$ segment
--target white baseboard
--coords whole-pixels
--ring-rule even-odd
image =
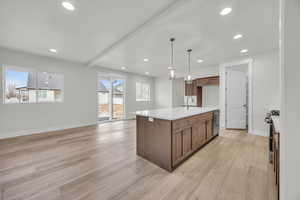
[[[0,139],[4,139],[17,137],[21,136],[30,135],[39,134],[48,132],[57,131],[74,128],[77,128],[87,126],[96,125],[97,123],[98,122],[94,122],[92,123],[88,123],[76,124],[63,126],[57,127],[52,127],[37,129],[32,129],[19,131],[13,132],[1,133],[0,135]]]
[[[250,133],[254,135],[263,136],[268,137],[269,135],[268,131],[260,130],[252,130]]]
[[[255,135],[267,137],[269,137],[269,132],[264,130],[248,130],[248,133]],[[222,129],[226,129],[223,127],[219,128]]]

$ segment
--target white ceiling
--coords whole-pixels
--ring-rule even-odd
[[[120,70],[123,65],[129,71],[143,74],[147,71],[153,76],[162,76],[167,74],[168,70],[170,52],[169,37],[175,37],[175,64],[178,72],[184,72],[186,64],[186,48],[192,48],[192,69],[215,65],[241,56],[239,51],[244,48],[249,49],[249,56],[278,48],[278,6],[277,1],[271,0],[144,0],[72,0],[76,8],[75,12],[68,12],[61,7],[61,0],[0,0],[0,46],[11,48],[38,54],[57,57],[78,62],[95,64],[101,66]],[[227,5],[233,8],[232,13],[226,16],[220,16],[219,11]],[[232,38],[235,33],[242,33],[245,37],[235,42]],[[49,53],[48,48],[58,49],[58,54]],[[200,58],[205,61],[200,64],[195,61]],[[150,61],[146,63],[142,59],[147,57]]]

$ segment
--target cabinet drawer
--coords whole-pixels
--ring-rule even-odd
[[[199,119],[202,120],[212,120],[213,118],[213,112],[207,112],[209,113],[204,113],[200,115],[199,114]]]
[[[192,121],[192,118],[186,118],[184,119],[176,120],[172,122],[172,127],[173,131],[179,131],[189,127],[191,127],[193,119]]]
[[[172,123],[172,127],[173,131],[179,131],[187,128],[192,126],[193,124],[198,123],[200,122],[198,121],[208,120],[212,120],[213,118],[213,113],[211,112],[207,112],[209,113],[205,113],[198,115],[186,118],[173,121]]]

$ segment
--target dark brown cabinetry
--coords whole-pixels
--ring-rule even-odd
[[[192,150],[192,133],[191,128],[188,128],[182,131],[182,147],[183,155],[185,155],[189,154]]]
[[[196,81],[194,80],[191,84],[187,84],[185,81],[185,96],[196,96],[197,94],[197,90]]]
[[[172,153],[173,163],[178,164],[181,160],[182,156],[183,158],[182,143],[182,132],[180,131],[173,133],[172,144],[172,149],[173,149]]]
[[[202,87],[206,85],[219,85],[219,76],[214,76],[212,77],[200,78],[193,80],[194,81],[190,84],[187,84],[185,81],[185,96],[197,96],[197,105],[198,107],[202,107]]]
[[[213,135],[213,113],[211,112],[200,115],[173,121],[173,125],[173,134],[172,153],[173,157],[172,162],[172,166],[174,167],[183,160],[189,156],[189,155],[197,150],[203,145],[212,139]]]
[[[219,76],[213,76],[215,77],[200,78],[195,80],[196,82],[196,86],[199,87],[207,85],[219,85]]]
[[[206,144],[213,138],[214,134],[213,123],[215,119],[214,118],[213,112],[209,112],[176,120],[167,120],[152,118],[150,121],[148,117],[141,116],[137,116],[137,154],[142,157],[148,160],[169,171],[171,171],[182,163],[187,158]]]
[[[206,127],[206,121],[204,120],[199,120],[199,121],[195,123],[192,127],[192,149],[195,150],[200,146],[205,143],[206,139],[206,133],[205,135]]]
[[[213,127],[212,120],[207,120],[206,123],[206,137],[208,140],[212,138],[213,136]]]

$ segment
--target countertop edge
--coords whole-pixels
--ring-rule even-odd
[[[176,117],[171,119],[169,118],[164,117],[160,117],[142,114],[134,114],[137,116],[141,116],[150,118],[159,119],[171,121],[182,119],[194,116],[199,115],[210,112],[213,112],[219,110],[219,108],[215,108],[217,109],[213,109],[208,111],[203,111],[199,113],[195,114],[187,115],[189,116],[180,117]]]

